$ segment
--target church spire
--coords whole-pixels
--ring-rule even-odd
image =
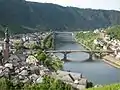
[[[8,43],[9,43],[9,38],[8,27],[6,27],[5,34],[5,42]]]
[[[6,27],[5,33],[5,37],[4,42],[5,40],[4,49],[4,59],[7,60],[8,60],[9,56],[9,38],[8,27]]]

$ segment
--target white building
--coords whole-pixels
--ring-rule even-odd
[[[106,40],[106,42],[110,40],[110,36],[109,35],[105,35],[104,40],[105,42]]]
[[[96,45],[100,44],[99,43],[97,39],[95,39],[93,43]]]
[[[120,52],[118,52],[115,58],[118,59],[120,59]]]
[[[103,50],[107,50],[107,46],[103,46]]]
[[[96,31],[95,29],[93,33],[99,33],[100,32],[99,29],[96,29]]]
[[[0,52],[3,48],[2,47],[2,44],[0,44]]]

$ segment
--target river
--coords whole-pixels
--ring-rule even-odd
[[[93,82],[95,84],[109,84],[116,83],[120,82],[120,69],[115,68],[107,64],[101,60],[95,59],[96,60],[87,61],[88,57],[89,59],[89,54],[81,52],[77,53],[71,53],[67,55],[69,57],[67,57],[68,59],[74,61],[72,62],[65,62],[63,69],[65,70],[69,70],[73,72],[75,72],[82,73],[88,80]],[[83,50],[86,48],[83,48],[80,44],[76,43],[73,36],[72,37],[72,33],[57,33],[55,36],[55,46],[56,50]],[[63,54],[57,53],[56,55],[61,59],[63,58]]]

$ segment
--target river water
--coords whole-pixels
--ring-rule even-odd
[[[101,60],[95,59],[90,61],[86,60],[89,58],[89,54],[81,52],[77,53],[71,53],[67,55],[69,60],[72,60],[72,62],[65,62],[64,67],[63,69],[66,70],[71,70],[69,71],[81,73],[90,81],[91,81],[95,84],[109,84],[116,83],[120,82],[120,69],[115,68],[107,64]],[[55,46],[56,50],[84,50],[84,49],[80,44],[76,43],[72,35],[72,33],[56,33],[55,37],[56,37],[55,41],[56,45]],[[57,53],[56,55],[61,59],[63,58],[63,54]]]

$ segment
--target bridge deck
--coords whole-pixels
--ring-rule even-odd
[[[54,51],[50,50],[52,51],[45,51],[48,53],[68,53],[77,52],[81,52],[92,53],[90,52],[95,53],[113,53],[115,51],[110,51],[106,50],[108,51],[101,50],[103,51],[97,50],[89,50],[91,51],[87,50],[52,50]]]

